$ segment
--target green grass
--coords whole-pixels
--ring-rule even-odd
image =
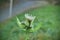
[[[34,22],[35,26],[36,25],[40,22],[42,22],[43,23],[40,29],[40,30],[37,31],[37,32],[30,34],[29,34],[30,36],[29,40],[34,40],[32,39],[37,40],[60,40],[59,38],[60,36],[60,31],[59,33],[60,29],[60,24],[59,26],[60,22],[60,14],[59,9],[60,11],[60,6],[54,6],[50,5],[50,7],[48,4],[48,6],[36,8],[35,9],[31,9],[22,13],[19,15],[16,16],[21,20],[21,21],[25,19],[24,16],[25,13],[28,13],[33,15],[37,17],[36,18]],[[21,32],[16,22],[16,17],[14,17],[0,24],[1,28],[0,26],[2,32],[1,36],[2,36],[1,40],[25,40],[26,36],[25,38],[26,34],[26,33],[22,31]]]

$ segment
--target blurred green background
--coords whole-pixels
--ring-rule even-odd
[[[42,22],[43,23],[40,29],[41,30],[39,30],[36,32],[27,34],[30,35],[28,37],[30,38],[27,40],[60,40],[60,6],[48,5],[46,6],[40,7],[31,9],[24,12],[18,15],[17,16],[21,21],[25,19],[24,16],[24,14],[29,13],[27,14],[31,14],[35,16],[36,16],[36,18],[34,22],[35,27],[39,22]],[[24,31],[21,31],[17,24],[16,17],[16,16],[14,17],[12,17],[12,18],[5,21],[1,23],[0,24],[1,33],[0,36],[0,40],[25,40],[27,35]],[[40,25],[39,24],[39,26],[40,26]]]

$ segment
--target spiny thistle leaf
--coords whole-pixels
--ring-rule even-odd
[[[24,28],[24,24],[23,26],[22,24],[18,18],[16,16],[17,20],[17,23],[20,28]]]
[[[30,32],[35,32],[39,30],[42,26],[42,22],[41,22],[38,24],[37,25],[35,28],[31,28]]]
[[[40,24],[37,24],[36,28],[33,30],[35,31],[39,30],[42,26],[42,22],[38,23]]]

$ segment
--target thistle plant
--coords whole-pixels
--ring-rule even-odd
[[[37,16],[28,15],[30,14],[25,14],[25,21],[20,22],[22,21],[18,20],[20,19],[16,17],[17,19],[17,23],[21,30],[26,31],[28,33],[32,32],[32,33],[40,29],[42,23],[40,21],[39,25],[38,23],[36,27],[34,27],[34,21],[36,17]],[[26,38],[26,40],[27,40],[27,39]]]

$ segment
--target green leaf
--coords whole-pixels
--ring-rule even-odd
[[[42,22],[40,22],[40,24],[39,22],[35,28],[31,28],[30,31],[31,32],[35,32],[39,30],[42,26]]]
[[[23,26],[22,24],[18,18],[16,16],[17,20],[17,23],[20,28],[24,28],[24,24]]]

